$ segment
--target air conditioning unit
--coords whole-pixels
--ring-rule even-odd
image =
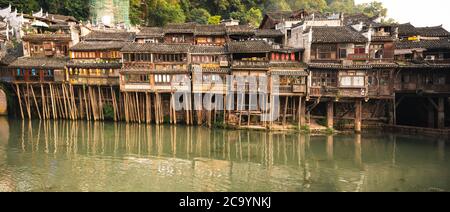
[[[427,55],[425,58],[425,60],[435,60],[435,56],[433,55]]]

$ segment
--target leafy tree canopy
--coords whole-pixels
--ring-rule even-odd
[[[276,11],[285,11],[303,9],[310,11],[327,12],[343,12],[348,14],[357,13],[362,13],[372,17],[375,16],[386,17],[387,9],[379,2],[374,2],[356,5],[354,0],[130,0],[130,18],[133,24],[139,24],[155,26],[160,26],[170,23],[179,23],[187,21],[191,21],[204,24],[212,21],[216,23],[219,16],[223,19],[233,18],[241,21],[241,23],[258,26],[265,12]],[[0,7],[6,7],[10,4],[21,12],[27,13],[36,12],[42,8],[50,13],[54,13],[73,16],[80,20],[87,20],[89,17],[89,7],[91,0],[0,0]]]

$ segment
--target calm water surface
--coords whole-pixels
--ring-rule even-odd
[[[319,136],[271,133],[255,131],[213,130],[199,127],[167,126],[153,126],[93,122],[43,121],[28,121],[10,120],[0,117],[0,191],[450,191],[450,143],[442,138],[436,138],[387,134],[378,134]]]

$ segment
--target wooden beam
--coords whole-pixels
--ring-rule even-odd
[[[332,128],[334,127],[334,102],[331,100],[327,102],[327,127],[331,129]]]
[[[361,132],[361,128],[362,122],[361,124],[362,112],[362,100],[358,99],[356,100],[355,101],[355,122],[354,124],[356,134]]]
[[[444,97],[440,97],[438,100],[438,112],[437,116],[438,120],[438,128],[441,129],[445,128],[445,104]]]
[[[23,110],[21,98],[19,85],[17,83],[16,86],[16,91],[19,103],[20,108],[21,118],[24,119],[24,115]]]
[[[33,87],[31,85],[31,90],[33,97],[36,109],[36,110],[38,114],[39,119],[42,119],[40,112],[39,105],[38,105],[36,97],[34,91]]]
[[[439,108],[437,104],[436,104],[432,98],[428,97],[427,98],[428,100],[434,108],[435,110],[439,110]]]

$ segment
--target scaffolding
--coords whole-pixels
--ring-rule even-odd
[[[126,26],[130,26],[129,12],[130,8],[130,4],[129,0],[91,0],[90,5],[90,12],[91,20],[94,25],[103,24],[113,25],[122,24]]]

